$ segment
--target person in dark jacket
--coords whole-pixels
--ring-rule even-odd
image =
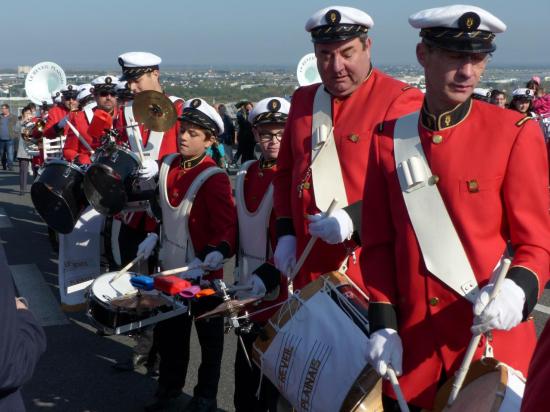
[[[20,387],[31,379],[35,367],[41,355],[46,350],[46,337],[42,328],[21,298],[15,298],[14,287],[8,270],[0,270],[0,411],[19,412],[25,410],[20,391]]]

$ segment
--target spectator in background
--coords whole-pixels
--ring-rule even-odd
[[[526,88],[520,88],[514,90],[512,96],[513,96],[509,106],[510,110],[511,109],[532,117],[535,117],[534,113],[532,113],[533,107],[533,101],[534,93],[532,89]]]
[[[228,164],[233,163],[233,146],[235,142],[235,127],[231,118],[227,113],[227,108],[221,103],[218,107],[218,111],[223,121],[224,125],[224,132],[218,137],[218,141],[223,145],[225,153],[225,157]]]
[[[0,156],[2,156],[2,165],[4,170],[12,170],[14,155],[14,139],[18,138],[18,135],[16,131],[17,117],[10,113],[10,108],[8,104],[3,104],[1,107],[0,122]]]
[[[502,108],[506,108],[506,104],[507,98],[506,93],[497,89],[495,89],[491,91],[490,103]]]
[[[534,75],[531,80],[526,83],[526,88],[533,90],[534,94],[534,98],[533,102],[532,109],[537,115],[550,115],[550,94],[546,94],[542,86],[540,77]]]
[[[46,337],[42,328],[29,310],[23,300],[15,297],[13,284],[7,268],[4,264],[0,271],[0,411],[19,412],[26,410],[19,390],[21,386],[31,379],[35,365],[46,348]]]
[[[20,196],[25,194],[27,187],[27,180],[30,164],[32,157],[27,150],[30,138],[31,140],[30,133],[31,131],[30,126],[35,124],[32,122],[33,114],[31,107],[25,106],[22,110],[19,129],[20,131],[19,141],[17,153],[17,158],[19,162],[20,190]]]
[[[241,159],[241,164],[249,160],[255,159],[254,150],[256,144],[251,125],[248,121],[248,116],[253,107],[252,103],[248,101],[237,104],[237,108],[239,108],[239,112],[237,114],[237,123],[238,127],[237,140],[238,148],[233,162],[235,165],[239,159]]]

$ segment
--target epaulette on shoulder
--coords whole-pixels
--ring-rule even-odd
[[[402,92],[403,90],[403,92],[408,90],[414,87],[410,85],[407,85],[405,86],[401,89]]]
[[[515,124],[517,127],[521,127],[524,124],[529,120],[534,119],[531,116],[527,115],[515,123]]]

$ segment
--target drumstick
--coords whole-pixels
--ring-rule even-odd
[[[111,283],[117,280],[118,279],[125,273],[134,265],[140,260],[144,257],[143,256],[142,254],[139,254],[129,263],[120,270],[117,275],[116,274],[110,282]]]
[[[67,123],[73,132],[86,149],[91,153],[89,154],[94,154],[94,151],[85,139],[72,124],[70,121],[67,121]]]
[[[152,277],[173,275],[178,273],[185,272],[202,267],[202,265],[197,266],[192,266],[190,265],[177,268],[166,270],[149,275]]]
[[[397,398],[398,403],[400,408],[402,412],[410,412],[408,406],[401,389],[397,377],[393,368],[388,366],[387,371],[387,375],[389,379]]]
[[[455,401],[462,386],[467,373],[480,340],[482,334],[479,334],[472,337],[463,359],[462,363],[455,376],[455,379],[452,386],[452,390],[447,401],[448,407]],[[501,268],[496,279],[492,290],[489,297],[489,302],[491,302],[497,295],[505,278],[511,263],[510,259],[506,258],[503,260]]]
[[[294,279],[294,278],[299,271],[303,265],[308,256],[316,242],[319,237],[312,236],[308,242],[294,268],[290,277],[290,279]],[[338,202],[336,198],[332,200],[332,201],[329,207],[325,213],[326,216],[330,216],[332,213]]]

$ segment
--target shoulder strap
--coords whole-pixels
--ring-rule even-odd
[[[460,295],[473,302],[478,294],[478,286],[474,273],[455,228],[434,180],[419,138],[418,127],[419,112],[400,118],[397,122],[394,135],[394,154],[397,173],[406,207],[427,268],[430,272]]]

